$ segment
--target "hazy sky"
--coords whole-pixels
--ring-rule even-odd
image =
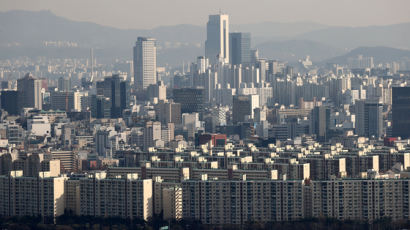
[[[243,24],[267,21],[284,22],[307,21],[316,22],[329,25],[361,26],[372,25],[382,25],[406,22],[410,22],[410,0],[0,0],[0,10],[5,11],[17,9],[28,10],[50,10],[57,15],[80,21],[88,21],[120,28],[134,28],[138,29],[151,28],[162,25],[189,24],[204,25],[207,20],[207,15],[217,13],[221,10],[231,15],[231,24]]]

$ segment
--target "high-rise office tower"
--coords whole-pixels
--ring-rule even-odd
[[[120,82],[120,113],[122,116],[124,109],[128,108],[130,104],[130,91],[129,82],[125,81],[121,81],[123,82]]]
[[[70,91],[72,92],[65,91],[67,92],[57,91],[52,91],[50,95],[50,100],[51,108],[54,110],[61,110],[69,112],[73,110],[74,110],[75,104],[75,92]]]
[[[382,115],[383,107],[378,101],[362,100],[358,100],[355,105],[356,109],[356,133],[360,136],[370,137],[374,137],[378,138],[382,136],[383,132],[383,119]]]
[[[209,59],[211,64],[218,63],[220,61],[224,63],[229,63],[229,15],[225,14],[220,14],[218,15],[210,15],[209,20],[207,24],[207,39],[205,43],[205,56]]]
[[[245,64],[250,63],[251,59],[250,54],[251,56],[251,50],[250,52],[251,44],[251,37],[250,33],[230,33],[230,38],[229,42],[230,46],[230,61],[232,65]]]
[[[20,108],[31,108],[42,109],[42,105],[41,86],[42,83],[41,80],[38,80],[28,73],[29,74],[26,74],[24,78],[18,80],[17,83],[17,87],[19,94],[19,102]]]
[[[159,122],[154,122],[150,121],[146,123],[146,127],[144,129],[144,149],[148,149],[150,147],[155,147],[158,140],[161,140],[161,123]]]
[[[392,90],[392,128],[393,136],[397,137],[406,138],[410,138],[410,118],[409,120],[410,114],[410,87],[393,87]]]
[[[112,104],[110,98],[99,95],[92,95],[91,98],[91,113],[92,117],[99,119],[106,118],[110,118],[111,116],[111,108]]]
[[[311,111],[310,120],[311,124],[310,129],[311,133],[316,135],[318,141],[327,141],[329,137],[328,136],[330,120],[330,110],[328,107],[324,106],[317,106]]]
[[[237,95],[233,97],[232,118],[234,124],[238,123],[239,122],[245,122],[249,119],[253,119],[254,115],[254,109],[256,109],[259,105],[259,96],[257,95]]]
[[[111,118],[117,118],[122,115],[122,111],[128,107],[129,103],[130,94],[129,89],[128,82],[122,80],[117,74],[116,74],[110,77],[105,77],[104,81],[97,82],[96,86],[97,86],[97,96],[103,96],[110,99],[111,103]]]
[[[111,144],[109,138],[110,131],[106,129],[103,128],[103,129],[98,130],[95,135],[95,141],[96,151],[98,155],[98,156],[109,157],[111,154],[110,147],[111,149]]]
[[[184,113],[202,112],[204,108],[205,97],[204,90],[204,89],[197,88],[199,89],[189,88],[184,88],[180,89],[174,89],[173,91],[174,101],[181,104],[181,112]]]
[[[181,104],[179,103],[175,103],[172,101],[168,102],[160,101],[159,102],[156,106],[156,113],[158,117],[158,120],[163,124],[173,123],[174,124],[181,124]]]
[[[233,123],[235,124],[239,122],[244,122],[245,120],[245,116],[250,116],[251,114],[251,107],[252,109],[250,98],[247,96],[242,95],[238,95],[233,97],[233,109],[232,113],[233,119]]]
[[[121,81],[118,75],[114,75],[111,77],[105,78],[106,84],[105,84],[108,89],[105,89],[110,92],[110,97],[112,105],[111,108],[111,117],[118,117],[120,116],[122,111],[121,108],[121,90],[120,85]]]
[[[145,89],[152,84],[156,84],[157,80],[156,65],[156,40],[152,38],[139,37],[134,48],[133,53],[134,75],[134,84],[136,89],[139,90]]]
[[[18,115],[19,111],[19,107],[15,100],[18,98],[18,91],[12,90],[4,90],[2,91],[1,92],[1,108],[8,112],[8,114],[13,115]]]

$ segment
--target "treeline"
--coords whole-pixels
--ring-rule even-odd
[[[342,230],[348,229],[357,230],[389,230],[410,229],[410,220],[396,221],[392,221],[388,218],[375,221],[371,223],[363,221],[342,221],[335,219],[324,218],[314,219],[305,219],[297,221],[287,222],[273,222],[267,223],[249,222],[241,226],[235,225],[218,226],[208,225],[204,225],[197,221],[190,220],[172,221],[165,221],[159,216],[155,216],[148,221],[138,219],[108,218],[85,216],[75,216],[69,213],[56,218],[54,225],[53,220],[37,217],[0,217],[0,229],[17,230],[55,230],[81,230],[85,229],[102,230],[119,229],[156,230],[168,225],[171,230],[232,230],[236,229],[251,230],[274,230],[278,229],[283,230],[291,229],[306,230],[323,230],[327,229]]]

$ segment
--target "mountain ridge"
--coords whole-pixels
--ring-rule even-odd
[[[132,48],[138,36],[147,36],[156,38],[158,42],[158,59],[159,65],[173,65],[182,63],[182,61],[195,60],[196,56],[204,55],[204,41],[206,37],[206,30],[205,26],[182,24],[170,26],[161,26],[150,29],[121,29],[113,27],[100,25],[96,23],[70,20],[56,15],[49,10],[37,11],[25,11],[18,10],[12,11],[0,12],[0,58],[17,57],[25,54],[29,56],[55,56],[67,54],[68,57],[88,57],[90,47],[95,49],[95,55],[100,58],[119,58],[132,59]],[[254,47],[259,48],[262,56],[272,58],[285,58],[293,61],[307,55],[311,56],[312,60],[319,61],[326,60],[342,55],[360,46],[387,46],[395,48],[410,49],[410,23],[405,23],[383,26],[353,27],[333,27],[317,23],[303,22],[284,23],[276,22],[263,22],[243,25],[231,25],[231,31],[251,32]],[[71,48],[54,48],[44,47],[44,41],[65,41],[77,43],[79,47]],[[283,50],[284,46],[289,50]]]

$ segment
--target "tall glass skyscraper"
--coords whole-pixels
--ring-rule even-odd
[[[152,38],[138,37],[136,44],[133,51],[134,77],[134,85],[137,90],[141,90],[145,89],[152,84],[156,84],[157,80],[156,65],[156,40]]]
[[[394,137],[400,137],[404,139],[410,137],[410,87],[393,87],[392,90],[392,131]]]
[[[251,46],[251,37],[250,33],[241,33],[237,32],[239,33],[230,33],[230,54],[231,64],[235,65],[242,64],[247,64],[251,62],[250,52]]]
[[[218,15],[210,15],[209,20],[207,24],[207,39],[205,43],[205,55],[209,60],[212,65],[219,62],[229,63],[229,15],[225,14],[220,14]]]

